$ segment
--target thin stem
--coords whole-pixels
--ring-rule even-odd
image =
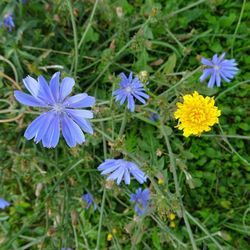
[[[231,56],[233,57],[234,42],[235,42],[236,35],[238,31],[241,21],[241,20],[243,16],[244,11],[246,3],[246,0],[243,0],[243,2],[239,18],[238,22],[236,26],[234,34],[232,39],[231,50]]]
[[[0,60],[1,60],[7,63],[8,65],[9,63],[9,65],[12,69],[15,77],[15,81],[18,86],[19,79],[18,81],[18,76],[17,71],[14,65],[11,61],[4,57],[0,55]],[[20,87],[17,89],[22,89]]]
[[[223,249],[220,244],[216,241],[203,225],[198,222],[193,216],[186,211],[185,212],[185,213],[198,227],[211,239],[220,250],[224,250]]]
[[[168,151],[170,160],[171,168],[173,175],[176,193],[177,197],[178,197],[182,212],[185,224],[186,225],[189,236],[192,246],[192,247],[194,250],[198,250],[195,242],[191,228],[189,222],[185,213],[184,205],[183,204],[179,186],[177,174],[176,167],[175,159],[173,154],[169,139],[164,129],[164,125],[162,123],[160,128],[163,135],[165,139],[165,141]]]
[[[121,137],[125,129],[127,121],[127,107],[125,107],[124,114],[120,129],[118,137]]]
[[[106,188],[104,187],[103,195],[102,200],[101,209],[99,222],[98,231],[98,235],[96,247],[96,250],[100,250],[99,249],[101,234],[102,221],[103,217],[104,207],[106,195]]]
[[[69,9],[71,20],[72,25],[73,29],[74,41],[74,48],[75,52],[74,56],[74,61],[72,62],[71,73],[73,70],[74,67],[74,77],[76,77],[78,65],[78,41],[76,25],[75,23],[74,16],[72,8],[71,2],[70,0],[66,0],[67,2],[68,7]]]
[[[201,4],[207,0],[200,0],[198,1],[193,3],[189,5],[187,5],[187,6],[177,10],[177,11],[171,13],[166,17],[168,18],[173,17],[173,16],[178,14],[189,9],[194,7],[200,4]]]
[[[161,94],[159,96],[161,97],[165,95],[171,91],[171,90],[176,88],[182,83],[196,73],[201,70],[202,66],[199,67],[185,76],[177,83],[165,91]]]
[[[84,32],[78,45],[79,50],[81,46],[82,45],[87,34],[91,26],[92,21],[96,10],[96,6],[97,8],[98,2],[100,0],[96,0],[92,11],[90,17],[88,24]]]

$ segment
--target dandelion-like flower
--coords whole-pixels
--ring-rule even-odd
[[[94,207],[94,211],[97,207],[95,203],[94,204],[94,199],[92,194],[88,193],[84,194],[86,195],[83,195],[82,200],[86,202],[86,205],[87,203],[86,209],[90,209],[88,208],[93,204]]]
[[[235,59],[226,60],[224,59],[225,55],[225,53],[223,53],[219,58],[217,54],[215,54],[211,60],[202,57],[201,61],[206,67],[204,70],[202,76],[201,74],[200,81],[202,82],[207,78],[210,76],[210,79],[208,83],[208,88],[212,88],[216,83],[217,87],[221,87],[221,78],[227,82],[229,82],[233,79],[236,74],[238,70],[237,65]]]
[[[116,102],[120,101],[120,105],[122,105],[127,99],[127,108],[132,112],[134,112],[135,108],[135,102],[134,98],[141,102],[141,103],[145,104],[147,102],[143,99],[148,99],[149,97],[145,92],[144,86],[143,85],[138,78],[138,77],[133,78],[133,74],[132,71],[127,79],[126,74],[122,73],[120,74],[121,80],[120,84],[119,82],[120,88],[116,90],[111,94],[116,97]]]
[[[175,118],[180,120],[177,126],[179,130],[183,130],[184,131],[183,135],[186,137],[190,136],[191,134],[199,136],[203,131],[207,131],[211,130],[211,126],[219,122],[218,118],[221,114],[221,111],[215,106],[215,102],[213,97],[204,97],[195,91],[192,95],[188,94],[183,97],[184,101],[183,103],[177,102],[177,110],[174,114]]]
[[[54,148],[58,143],[60,134],[60,130],[62,130],[62,134],[69,147],[73,147],[78,144],[82,144],[85,140],[84,131],[90,134],[93,134],[93,130],[88,120],[94,117],[92,111],[81,109],[83,108],[90,107],[95,104],[95,98],[83,93],[68,97],[75,83],[74,79],[69,77],[64,78],[60,85],[60,72],[56,72],[52,77],[49,85],[43,76],[39,76],[37,81],[29,76],[22,80],[26,88],[31,94],[30,95],[17,90],[14,93],[15,98],[22,104],[29,106],[43,108],[46,110],[31,123],[26,130],[24,135],[27,140],[34,138],[35,143],[42,141],[43,146],[47,148]]]
[[[136,213],[140,216],[141,216],[145,213],[148,206],[148,202],[150,198],[150,193],[148,188],[147,188],[142,191],[141,187],[140,189],[139,187],[134,194],[131,194],[130,199],[131,202],[135,203],[135,207],[134,209]]]
[[[5,27],[9,29],[8,30],[11,32],[12,30],[15,26],[13,19],[12,14],[7,14],[6,16],[5,14],[4,20],[3,22]]]
[[[10,203],[5,200],[4,199],[0,197],[0,209],[4,209],[9,206],[10,206]]]
[[[143,171],[139,169],[137,165],[135,163],[131,162],[121,159],[115,160],[117,159],[106,159],[98,168],[99,171],[103,171],[101,173],[102,175],[106,174],[110,174],[107,179],[108,180],[116,180],[117,178],[117,182],[118,186],[124,178],[125,184],[129,185],[130,183],[130,174],[134,176],[137,181],[141,184],[145,182],[146,182],[147,177]]]

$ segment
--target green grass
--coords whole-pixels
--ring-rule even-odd
[[[0,28],[0,175],[0,196],[11,202],[11,207],[0,211],[0,249],[60,249],[65,246],[74,249],[210,249],[249,249],[250,210],[249,205],[250,158],[249,153],[250,125],[249,110],[250,76],[249,33],[250,4],[246,1],[215,0],[186,1],[126,0],[80,0],[30,1],[25,5],[18,1],[5,0],[0,3],[0,19],[12,11],[16,28],[11,32]],[[94,110],[93,128],[95,132],[93,136],[88,135],[84,145],[69,150],[62,137],[57,148],[48,150],[23,137],[26,127],[38,114],[37,110],[20,106],[13,97],[13,89],[23,89],[22,79],[28,74],[36,78],[40,73],[49,79],[55,71],[61,71],[63,76],[75,77],[76,83],[74,93],[87,92],[98,100]],[[177,123],[173,116],[175,105],[181,96],[195,90],[204,95],[215,96],[216,104],[222,112],[220,123],[209,132],[197,137],[184,138],[175,127]],[[140,186],[133,180],[130,186],[106,183],[96,168],[106,158],[124,158],[135,161],[149,175],[149,180],[143,187],[150,187],[151,197],[149,212],[141,218],[136,217],[128,196]],[[241,70],[231,84],[224,83],[221,88],[208,89],[206,85],[198,82],[201,74],[200,56],[208,57],[225,51],[228,58],[235,58]],[[119,73],[132,71],[140,76],[144,83],[149,82],[146,89],[151,97],[146,106],[138,105],[135,113],[124,112],[124,107],[119,107],[111,96],[119,81]],[[98,206],[97,210],[86,210],[81,198],[87,190],[92,193]],[[151,110],[160,113],[160,121],[154,124],[147,118]],[[175,227],[170,227],[169,213],[176,213]],[[113,235],[112,241],[107,240],[108,232]]]

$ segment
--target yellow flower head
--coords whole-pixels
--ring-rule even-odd
[[[170,228],[176,228],[176,223],[173,221],[171,221],[169,225]]]
[[[174,213],[170,213],[168,216],[171,221],[175,220],[176,216]]]
[[[203,131],[207,131],[211,130],[211,126],[219,122],[218,118],[221,114],[221,112],[215,105],[214,107],[215,102],[213,97],[204,97],[195,91],[192,96],[190,94],[183,96],[183,103],[177,102],[177,110],[174,114],[175,118],[180,120],[179,121],[177,126],[179,130],[183,130],[183,135],[186,137],[190,136],[191,134],[199,136]]]
[[[113,235],[110,233],[108,233],[107,237],[107,241],[111,241],[113,239]]]

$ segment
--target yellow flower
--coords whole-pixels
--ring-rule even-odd
[[[176,227],[176,223],[173,221],[171,221],[169,225],[170,228],[175,228]]]
[[[173,213],[170,213],[169,216],[168,216],[171,221],[173,221],[176,217],[177,216]]]
[[[183,135],[186,137],[190,136],[191,134],[199,136],[203,131],[207,131],[211,130],[211,126],[219,122],[218,118],[221,114],[221,112],[215,105],[214,107],[215,102],[213,97],[204,97],[195,91],[192,95],[188,94],[188,95],[183,96],[184,102],[182,103],[179,102],[176,104],[178,109],[174,114],[175,118],[180,120],[179,121],[177,126],[179,130],[183,130]]]
[[[110,232],[107,236],[107,241],[111,241],[113,237],[113,236]]]
[[[163,178],[159,178],[158,181],[159,186],[160,185],[164,184],[164,179]]]

